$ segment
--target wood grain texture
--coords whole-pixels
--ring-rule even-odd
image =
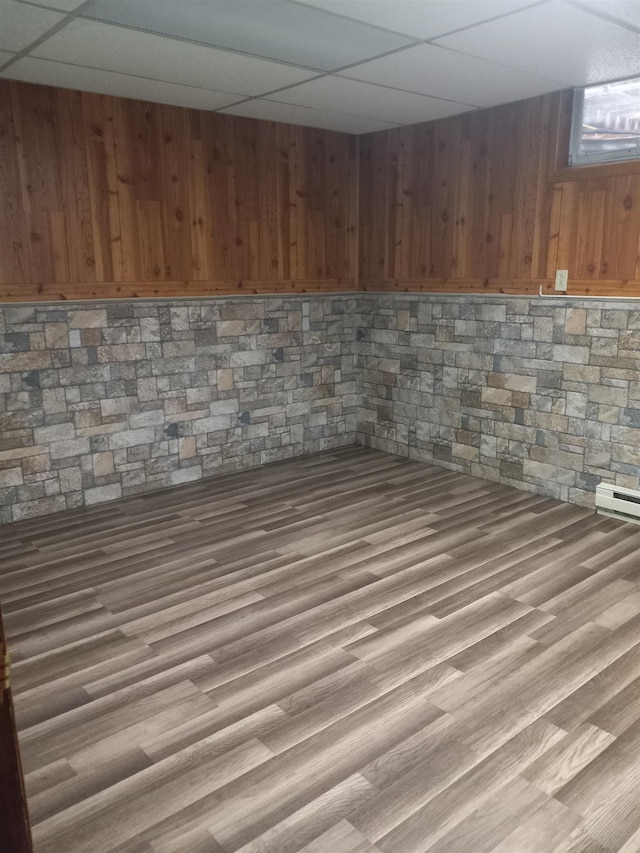
[[[354,290],[382,290],[532,294],[553,292],[555,269],[569,269],[570,295],[640,296],[640,166],[637,161],[572,169],[565,167],[569,94],[564,92],[442,120],[360,137],[8,81],[0,81],[0,224],[6,249],[0,255],[0,300],[13,301],[96,298],[125,298]]]
[[[352,290],[356,274],[356,139],[344,134],[16,82],[0,81],[0,231],[3,235],[3,250],[0,254],[0,299],[98,298],[335,289]]]
[[[640,577],[637,567],[640,527],[603,518],[583,509],[363,448],[348,448],[56,516],[6,525],[0,532],[0,590],[14,662],[14,690],[36,853],[134,851],[157,853],[312,853],[421,853],[611,853],[637,849],[640,836]]]
[[[153,298],[181,298],[236,295],[311,293],[316,292],[350,292],[355,290],[355,282],[351,279],[325,279],[321,280],[268,280],[206,281],[202,280],[180,281],[169,281],[103,282],[90,284],[74,283],[54,283],[0,286],[0,301],[11,302],[95,299],[111,298],[118,299]]]
[[[25,789],[17,736],[11,684],[11,661],[6,645],[2,614],[0,611],[0,811],[2,815],[0,822],[0,849],[14,853],[33,853]]]
[[[556,295],[554,278],[517,279],[465,278],[433,278],[431,279],[388,279],[360,281],[359,290],[366,291],[444,293],[448,294],[461,293],[511,294],[537,296],[542,286],[542,294],[547,296]],[[569,283],[569,295],[575,296],[640,297],[640,281],[571,279]]]
[[[567,169],[567,127],[571,112],[570,93],[562,92],[425,124],[391,130],[360,138],[360,233],[359,278],[362,289],[524,293],[552,292],[556,268],[569,270],[569,295],[640,296],[640,161]]]

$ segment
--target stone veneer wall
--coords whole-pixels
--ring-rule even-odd
[[[0,306],[0,521],[7,522],[92,504],[164,486],[196,480],[216,472],[234,470],[355,442],[357,402],[354,357],[357,317],[355,296],[316,295],[159,302],[120,302]]]
[[[602,479],[636,489],[640,459],[640,307],[623,300],[367,293],[362,294],[248,297],[201,300],[150,301],[0,306],[0,521],[12,521],[81,506],[355,442],[584,505],[592,505],[595,485]]]
[[[359,301],[361,316],[359,369],[362,391],[358,441],[370,446],[583,505],[593,505],[595,485],[602,480],[637,489],[640,460],[640,312],[636,302],[626,300],[393,294],[364,294]]]

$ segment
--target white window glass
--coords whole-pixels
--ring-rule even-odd
[[[569,163],[573,165],[620,160],[640,157],[640,77],[586,87],[574,90],[574,99]]]

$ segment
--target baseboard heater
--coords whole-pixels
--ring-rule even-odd
[[[597,513],[640,524],[640,491],[608,484],[600,483],[596,488],[596,497],[595,504]]]

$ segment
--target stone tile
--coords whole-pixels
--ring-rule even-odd
[[[619,406],[626,406],[628,401],[628,387],[623,386],[619,387],[609,385],[602,384],[598,385],[589,385],[588,396],[589,401],[610,405]]]
[[[45,497],[34,500],[27,500],[16,503],[13,507],[13,520],[18,521],[39,516],[51,514],[62,511],[67,508],[66,498],[62,495],[57,496]]]
[[[85,504],[90,505],[116,499],[122,497],[122,485],[119,483],[112,483],[114,484],[104,485],[86,489],[84,493]]]
[[[609,461],[616,477],[629,478],[639,434],[640,383],[636,380],[640,322],[625,303],[553,299],[524,299],[389,293],[358,296],[263,297],[168,304],[155,302],[0,308],[0,329],[11,329],[13,350],[0,355],[0,412],[10,412],[12,428],[3,427],[0,459],[6,470],[43,478],[39,483],[9,485],[15,518],[80,505],[90,489],[93,502],[134,493],[166,483],[267,460],[351,442],[357,437],[390,452],[416,454],[445,466],[521,483],[523,487],[582,502],[608,462],[612,437],[618,450]],[[528,465],[556,466],[556,478]],[[94,482],[94,476],[114,479],[106,485]]]
[[[21,467],[13,467],[5,469],[0,469],[0,488],[5,488],[20,485],[23,483],[23,475]]]
[[[197,454],[196,436],[189,436],[184,438],[179,439],[179,455],[180,459],[189,459],[195,457]]]
[[[63,349],[69,347],[68,327],[66,323],[44,323],[44,334],[47,349]]]
[[[194,465],[192,466],[178,469],[171,472],[171,484],[175,485],[194,481],[202,478],[202,469],[201,465]]]
[[[158,399],[158,394],[157,379],[154,377],[145,377],[137,379],[137,396],[140,402],[154,401]]]
[[[110,435],[109,438],[109,448],[112,449],[124,448],[141,444],[147,444],[153,442],[155,437],[155,430],[151,427],[146,427],[137,429],[121,430]]]
[[[161,341],[160,325],[159,318],[151,316],[147,317],[143,316],[140,319],[140,340],[143,342],[148,342]]]
[[[82,475],[80,467],[69,467],[61,469],[58,473],[59,482],[58,482],[59,490],[64,493],[81,491],[82,487]]]
[[[234,302],[221,305],[220,314],[223,320],[243,320],[248,319],[253,320],[265,318],[266,306],[266,301],[246,301],[244,302]]]
[[[462,444],[455,442],[452,445],[452,459],[462,459],[470,461],[477,461],[480,454],[479,448],[471,446],[467,444]]]
[[[166,421],[166,414],[161,408],[157,408],[142,412],[130,414],[128,420],[129,425],[132,429],[136,430],[143,427],[154,426],[161,426]]]
[[[83,309],[79,310],[74,310],[69,313],[68,324],[69,329],[101,328],[107,326],[107,313],[106,309]]]
[[[582,364],[588,363],[589,359],[589,348],[585,346],[553,345],[553,359],[558,362],[562,363],[564,362]]]
[[[503,406],[512,406],[513,392],[497,388],[485,387],[481,389],[481,400],[483,404],[487,404]]]
[[[515,463],[502,461],[502,476],[538,491],[583,502],[584,490],[591,489],[600,472],[598,466],[611,463],[611,449],[599,447],[588,459],[581,441],[606,443],[618,423],[634,428],[640,419],[631,401],[640,400],[640,383],[634,380],[638,362],[629,360],[638,341],[627,330],[640,328],[628,306],[612,308],[610,303],[549,300],[515,300],[499,297],[458,297],[385,294],[383,301],[370,296],[360,302],[370,316],[358,323],[371,329],[391,329],[394,315],[406,310],[405,304],[417,303],[417,326],[410,339],[414,345],[434,318],[455,317],[454,325],[438,328],[438,344],[418,349],[416,393],[430,394],[428,408],[421,407],[420,441],[431,447],[440,465],[457,467],[446,447],[433,445],[433,436],[470,447],[467,436],[461,441],[447,436],[445,423],[467,429],[470,411],[485,435],[480,438],[482,464],[473,468],[492,471],[500,453],[510,452],[530,463],[550,465],[550,469],[508,468]],[[401,410],[399,385],[383,387],[382,377],[367,369],[394,340],[376,331],[359,342],[364,417],[373,419],[359,422],[363,439],[384,441],[406,419]],[[457,416],[449,395],[459,392]],[[455,351],[458,377],[448,367]],[[628,348],[623,359],[617,355],[620,343]],[[444,373],[433,373],[444,360]],[[584,464],[595,470],[593,474],[582,470]],[[497,326],[478,322],[495,319]],[[557,480],[552,477],[554,464],[558,472]],[[411,453],[411,447],[400,448],[400,452]],[[487,365],[485,353],[494,353]],[[629,433],[620,446],[633,439]],[[489,305],[496,304],[496,312],[492,314]],[[368,413],[378,411],[377,420]],[[397,434],[393,444],[398,452]]]
[[[187,340],[163,342],[162,345],[162,354],[163,358],[186,357],[195,355],[196,351],[195,339],[187,339]]]
[[[217,338],[223,338],[244,336],[246,332],[246,324],[244,320],[230,320],[226,321],[219,321],[216,325]]]
[[[564,364],[562,368],[562,375],[566,381],[584,382],[591,383],[598,383],[601,378],[601,367],[591,366],[587,364]]]
[[[640,408],[625,408],[621,410],[619,419],[621,424],[634,427],[640,427]]]
[[[586,309],[582,308],[569,308],[567,311],[567,316],[565,330],[567,334],[574,335],[584,335],[586,332]]]
[[[101,414],[103,418],[109,416],[135,412],[139,411],[139,400],[137,396],[130,396],[128,397],[119,397],[104,399],[99,402]]]
[[[587,395],[582,393],[572,392],[567,392],[566,397],[566,406],[565,410],[567,415],[571,417],[579,417],[584,418],[586,414],[587,402]]]
[[[514,374],[506,373],[508,374],[504,374],[503,386],[502,387],[516,391],[527,392],[535,392],[537,389],[537,376]]]
[[[146,359],[146,349],[144,344],[122,344],[124,345],[102,346],[97,348],[97,359],[99,363],[111,363],[121,361],[140,361]]]
[[[27,371],[44,369],[52,367],[52,356],[50,351],[46,350],[33,350],[35,351],[10,353],[0,354],[0,373]]]
[[[96,477],[100,477],[107,476],[114,473],[115,469],[114,464],[114,455],[112,451],[106,451],[102,452],[97,452],[93,454],[93,470]]]
[[[190,321],[189,318],[189,309],[186,307],[171,307],[169,310],[170,323],[173,331],[179,331],[188,330]]]
[[[22,472],[25,477],[33,474],[46,472],[50,470],[52,464],[50,455],[46,453],[47,454],[28,456],[22,456],[21,460]]]
[[[37,444],[47,445],[47,444],[67,439],[71,439],[75,437],[75,428],[73,422],[66,422],[55,425],[39,427],[34,430],[34,439]]]
[[[49,451],[52,460],[54,460],[86,454],[90,452],[90,446],[88,438],[77,438],[72,440],[62,441],[54,441],[49,446]]]

